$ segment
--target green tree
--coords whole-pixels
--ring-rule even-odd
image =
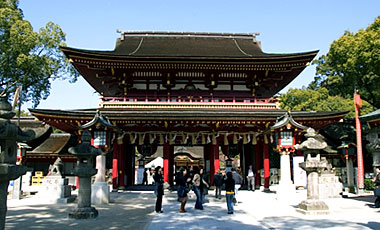
[[[380,108],[380,15],[374,22],[365,29],[362,29],[355,33],[347,31],[337,40],[331,44],[329,51],[326,55],[322,55],[319,59],[315,61],[317,73],[314,80],[309,86],[310,89],[318,89],[320,86],[326,88],[330,96],[340,96],[348,99],[352,99],[354,91],[357,90],[363,99],[378,109]]]
[[[39,104],[40,100],[45,99],[49,96],[51,85],[49,80],[62,79],[68,79],[72,82],[76,81],[78,74],[61,51],[59,49],[60,46],[65,46],[65,34],[59,26],[49,21],[44,28],[40,28],[39,32],[34,31],[29,21],[23,19],[23,15],[22,11],[18,6],[18,0],[2,0],[0,3],[0,90],[6,89],[10,92],[14,92],[17,86],[22,85],[22,102],[31,101],[36,106]]]
[[[280,105],[282,109],[290,110],[303,111],[349,111],[349,114],[346,116],[353,118],[355,115],[355,110],[354,106],[353,99],[346,99],[340,96],[330,96],[329,92],[326,88],[322,87],[317,88],[316,90],[308,88],[303,87],[302,89],[289,89],[287,93],[280,95]],[[362,103],[361,114],[366,114],[373,111],[373,107],[367,102],[363,100]]]

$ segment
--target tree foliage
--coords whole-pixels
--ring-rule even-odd
[[[287,93],[280,95],[280,104],[282,109],[290,110],[303,111],[349,111],[349,114],[346,116],[353,118],[355,115],[355,110],[354,106],[353,99],[346,99],[340,96],[330,96],[328,91],[325,87],[320,87],[316,90],[308,88],[303,87],[302,89],[290,89]],[[363,100],[362,103],[361,114],[365,114],[373,111],[373,107],[367,102]]]
[[[331,44],[329,51],[326,55],[322,55],[318,60],[314,61],[317,65],[316,69],[317,73],[314,80],[309,86],[310,89],[317,89],[321,87],[326,88],[330,96],[340,96],[344,98],[351,99],[355,90],[357,90],[363,99],[378,109],[380,108],[380,15],[374,22],[365,29],[362,29],[355,33],[347,31],[337,40]]]
[[[46,99],[49,95],[51,85],[49,80],[62,79],[68,79],[72,82],[76,81],[78,74],[59,49],[60,46],[65,46],[65,34],[60,27],[52,22],[48,22],[45,27],[40,28],[38,33],[34,31],[29,21],[23,19],[23,15],[22,11],[18,6],[18,0],[2,0],[0,3],[0,89],[3,90],[9,87],[9,92],[14,92],[16,87],[22,85],[22,102],[31,101],[36,107],[42,99]]]

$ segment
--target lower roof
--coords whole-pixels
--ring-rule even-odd
[[[273,125],[279,117],[283,116],[288,111],[275,109],[229,109],[219,108],[197,109],[160,109],[160,110],[147,108],[141,109],[129,109],[103,108],[101,109],[67,110],[35,109],[29,109],[32,114],[39,119],[59,129],[69,132],[75,132],[79,126],[92,120],[98,110],[107,117],[112,124],[117,125],[122,128],[127,126],[131,128],[131,124],[138,124],[134,126],[143,127],[145,122],[150,123],[156,122],[163,125],[156,128],[164,127],[164,124],[169,122],[174,124],[178,123],[187,122],[193,124],[204,124],[204,122],[211,124],[219,122],[226,125],[226,130],[232,123],[236,126],[243,124],[259,124],[262,126],[269,125]],[[317,129],[328,124],[337,122],[345,116],[348,112],[316,112],[294,111],[290,113],[295,121],[303,123],[307,126],[312,123],[318,126],[313,128]],[[182,129],[187,129],[184,125]],[[167,129],[167,123],[165,128]]]

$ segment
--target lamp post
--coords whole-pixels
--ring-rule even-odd
[[[308,128],[308,127],[302,125],[293,120],[293,119],[289,111],[282,116],[278,118],[275,124],[263,132],[265,134],[272,132],[275,136],[275,151],[280,154],[280,179],[279,184],[276,191],[278,200],[287,201],[291,200],[294,196],[295,192],[295,187],[291,179],[290,156],[295,150],[295,134],[302,132]]]
[[[353,143],[346,143],[344,140],[341,147],[340,145],[338,148],[339,149],[340,149],[344,158],[346,162],[347,176],[347,187],[349,191],[349,192],[353,193],[355,192],[354,175],[354,170],[352,158],[355,156],[356,151],[356,145]]]
[[[106,155],[110,148],[110,143],[112,132],[119,132],[120,134],[120,129],[118,127],[111,124],[106,116],[103,116],[98,110],[93,119],[89,122],[83,125],[78,127],[81,130],[87,130],[91,131],[92,138],[91,143],[95,148],[102,150],[100,155],[96,157],[96,165],[97,173],[95,177],[95,181],[92,188],[91,200],[93,204],[109,204],[109,189],[107,183],[105,179],[106,171]]]
[[[74,176],[75,175],[79,177],[78,202],[77,207],[69,213],[69,218],[77,219],[81,219],[96,218],[98,215],[98,211],[93,207],[91,207],[91,176],[96,174],[97,170],[93,168],[94,157],[100,154],[101,150],[91,146],[91,135],[88,131],[84,131],[81,138],[82,143],[74,147],[70,147],[68,151],[72,154],[77,156],[77,163],[76,167],[73,171]]]

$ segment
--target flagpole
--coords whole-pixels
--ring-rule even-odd
[[[361,124],[359,118],[361,103],[360,95],[356,93],[354,93],[355,114],[356,128],[357,149],[357,156],[358,176],[358,194],[360,194],[364,193],[364,167],[363,160],[362,145]]]
[[[20,90],[19,93],[19,102],[18,106],[19,110],[18,117],[18,125],[20,128],[20,121],[21,111],[22,97],[22,91],[21,93],[22,88],[20,85],[19,90]]]

